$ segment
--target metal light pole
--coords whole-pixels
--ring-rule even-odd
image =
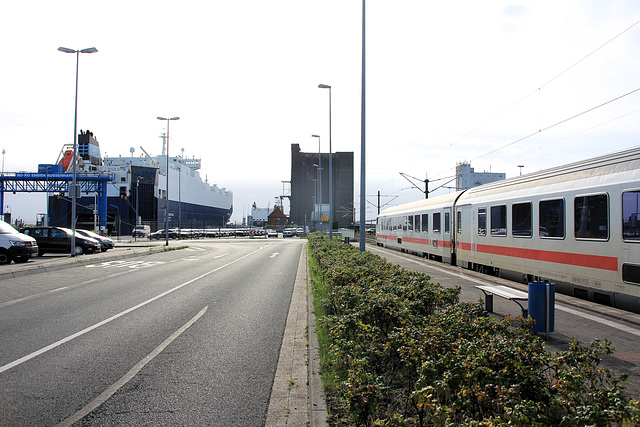
[[[365,153],[366,139],[365,126],[366,116],[365,112],[366,88],[365,69],[366,71],[365,52],[365,0],[362,0],[362,72],[361,107],[361,177],[360,204],[359,251],[365,252],[366,216],[366,176],[365,172],[366,160]]]
[[[99,51],[94,47],[78,50],[71,49],[63,47],[59,47],[58,50],[65,53],[76,53],[77,58],[76,69],[76,81],[75,102],[74,125],[74,133],[73,156],[72,184],[70,190],[72,202],[71,229],[72,229],[71,242],[71,257],[75,256],[75,242],[76,214],[77,208],[76,206],[78,189],[76,176],[77,172],[77,111],[78,89],[78,79],[79,57],[79,53],[95,53]]]
[[[331,128],[331,86],[324,84],[319,84],[319,88],[325,89],[329,89],[329,200],[329,221],[330,225],[329,232],[329,237],[332,238],[333,224],[333,193],[332,189],[333,185],[332,162],[332,158],[331,135],[332,135]]]
[[[162,117],[157,117],[158,120],[167,120],[167,128],[166,155],[166,190],[165,194],[166,198],[165,207],[165,246],[169,245],[168,238],[169,233],[168,226],[169,202],[168,192],[169,184],[169,129],[169,125],[171,120],[179,120],[179,117],[166,118]]]

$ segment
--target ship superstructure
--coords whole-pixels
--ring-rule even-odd
[[[97,140],[90,131],[82,132],[78,137],[78,174],[113,174],[113,181],[107,185],[108,206],[107,211],[107,224],[101,224],[97,227],[113,234],[129,234],[137,223],[148,225],[154,230],[164,228],[166,217],[169,228],[215,228],[224,226],[232,214],[233,206],[233,193],[214,184],[209,184],[207,178],[203,181],[200,175],[201,159],[176,156],[169,156],[169,192],[168,205],[166,187],[167,155],[150,156],[141,146],[142,155],[134,156],[135,149],[130,150],[130,156],[102,157]],[[52,194],[49,198],[49,222],[53,225],[69,225],[70,204],[68,198]],[[78,227],[89,228],[95,223],[95,195],[82,194],[77,205],[78,216],[77,221]],[[71,173],[73,146],[64,146],[57,163],[65,170]]]

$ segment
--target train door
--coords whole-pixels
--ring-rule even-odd
[[[443,247],[442,251],[443,255],[443,262],[452,263],[452,257],[454,253],[454,246],[452,236],[452,208],[443,208],[443,220],[442,229],[443,233],[442,238]]]
[[[454,250],[455,252],[455,265],[468,268],[468,259],[471,249],[473,237],[472,232],[473,228],[472,209],[470,205],[463,205],[461,206],[456,206],[454,238],[455,244]]]

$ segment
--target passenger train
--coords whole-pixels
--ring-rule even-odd
[[[640,313],[640,146],[615,153],[500,181],[445,195],[388,208],[377,217],[377,245],[521,282],[548,281],[556,284],[556,291],[592,301]]]

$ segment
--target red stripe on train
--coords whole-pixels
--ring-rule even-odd
[[[563,252],[540,250],[478,244],[474,245],[464,242],[459,242],[457,245],[460,250],[470,251],[475,250],[475,252],[518,258],[569,265],[592,268],[611,271],[619,271],[618,258],[614,257],[584,254],[567,253]],[[402,241],[430,245],[431,241],[428,239],[421,239],[404,237]],[[377,235],[382,239],[397,240],[397,236],[387,235]],[[450,242],[439,241],[440,246],[448,247]]]
[[[570,253],[552,251],[517,248],[478,244],[476,247],[477,252],[490,254],[548,262],[607,270],[612,271],[618,271],[618,259],[615,257]]]

